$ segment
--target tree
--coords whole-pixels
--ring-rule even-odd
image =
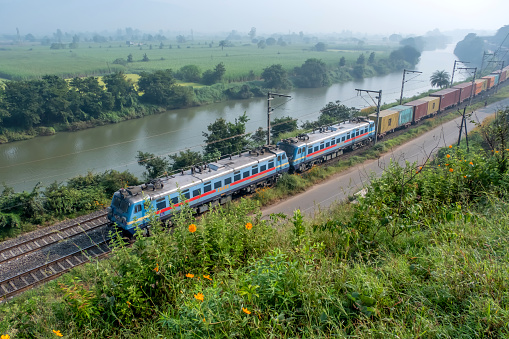
[[[186,42],[186,38],[182,35],[178,35],[176,38],[177,42],[180,43],[184,43]]]
[[[267,139],[267,132],[261,127],[259,127],[256,131],[251,137],[251,142],[252,140],[251,146],[254,148],[259,147],[264,145]]]
[[[410,46],[404,46],[390,53],[389,59],[394,62],[403,61],[407,62],[408,63],[413,66],[417,64],[419,61],[421,54],[421,53],[414,48]]]
[[[178,72],[177,76],[182,80],[186,82],[199,82],[201,78],[202,73],[199,67],[195,65],[186,65],[181,68]]]
[[[227,40],[221,40],[219,43],[219,48],[220,46],[223,51],[224,47],[228,47],[229,45],[229,41]]]
[[[258,48],[265,49],[267,45],[264,39],[262,39],[258,41],[257,46]]]
[[[368,64],[370,65],[374,64],[375,60],[375,52],[372,52],[369,57],[368,60]]]
[[[201,153],[188,150],[184,151],[180,151],[180,154],[169,155],[169,158],[173,160],[173,162],[171,166],[171,170],[176,171],[183,169],[186,169],[192,166],[203,162],[203,157]]]
[[[256,28],[254,27],[252,27],[249,33],[248,34],[248,35],[252,41],[256,36]]]
[[[292,118],[289,116],[285,117],[277,118],[271,123],[271,129],[272,141],[276,141],[280,135],[286,133],[294,131],[297,129],[297,120]]]
[[[281,64],[275,64],[264,69],[262,73],[262,77],[264,80],[264,87],[278,89],[288,89],[292,87],[292,85],[288,77],[287,71],[283,68]]]
[[[223,63],[222,62],[218,64],[217,64],[214,70],[208,70],[203,73],[202,79],[202,83],[206,85],[211,85],[221,81],[226,71],[226,69]]]
[[[364,65],[365,63],[365,57],[363,52],[362,54],[360,54],[356,62],[357,65]]]
[[[340,68],[341,67],[345,66],[346,62],[346,60],[344,56],[342,57],[341,58],[339,64]]]
[[[145,53],[142,60],[144,62],[148,62],[150,60],[147,55],[146,53]]]
[[[31,42],[35,42],[36,39],[34,35],[30,33],[26,35],[25,35],[24,39],[27,41]]]
[[[440,71],[439,72],[438,70],[434,72],[430,78],[431,85],[434,87],[446,88],[448,86],[450,78],[449,74],[444,70]]]
[[[317,51],[322,52],[326,51],[327,47],[325,43],[321,42],[320,42],[316,44],[314,48]]]
[[[133,62],[133,55],[131,54],[129,54],[127,58],[127,62],[129,63]]]
[[[295,72],[297,76],[296,80],[297,84],[301,87],[310,88],[314,88],[326,86],[330,85],[331,81],[327,69],[326,64],[322,61],[318,59],[314,58],[310,58],[300,67],[296,67]]]
[[[266,38],[265,42],[267,46],[271,46],[275,45],[277,41],[273,38],[272,37],[267,39]]]
[[[205,155],[211,154],[218,152],[223,155],[240,153],[249,143],[248,135],[245,135],[246,123],[249,119],[244,111],[244,114],[237,119],[235,119],[235,123],[227,122],[222,118],[217,119],[214,123],[208,125],[207,129],[210,133],[203,132],[203,135],[207,144],[205,147]]]
[[[469,60],[478,65],[482,64],[482,58],[485,47],[484,39],[480,37],[473,33],[467,34],[463,40],[458,42],[454,50],[454,54],[458,56],[462,60]]]
[[[352,114],[352,109],[348,107],[343,104],[338,100],[334,102],[329,102],[325,107],[320,110],[320,115],[318,120],[321,125],[325,125],[339,122],[347,120],[351,118]]]
[[[148,152],[138,151],[138,155],[136,157],[138,164],[146,168],[147,172],[144,172],[144,177],[148,180],[154,179],[163,175],[168,171],[169,161],[165,159]]]
[[[139,91],[143,92],[141,99],[146,102],[152,104],[163,105],[170,108],[178,108],[187,106],[192,103],[194,94],[192,88],[177,85],[171,69],[165,70],[158,70],[152,73],[142,72],[138,81],[138,85]]]
[[[120,110],[124,107],[130,107],[134,106],[137,102],[138,98],[138,94],[135,89],[132,81],[126,78],[124,72],[118,72],[103,76],[103,81],[106,85],[106,90],[111,94],[114,99],[115,103],[115,109]]]

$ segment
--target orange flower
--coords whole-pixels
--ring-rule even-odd
[[[421,166],[420,165],[419,170],[422,170],[423,167]]]
[[[194,274],[189,273],[185,275],[187,276],[185,277],[192,278],[194,277]]]
[[[468,163],[471,165],[473,165],[473,162]]]
[[[199,294],[195,294],[194,297],[198,300],[203,302],[204,300],[204,295],[201,293],[197,293]]]
[[[251,310],[250,312],[247,308],[242,308],[242,311],[247,314],[250,315],[251,314]]]
[[[450,145],[449,148],[452,148],[454,146]]]
[[[126,301],[126,303],[128,306],[129,308],[131,305],[132,304],[128,301]]]
[[[63,336],[60,331],[61,330],[52,330],[55,335],[59,337],[63,337]]]
[[[196,232],[197,229],[195,224],[190,224],[188,230],[189,228],[189,232],[193,233]]]
[[[439,163],[438,167],[442,166],[440,165]]]
[[[1,335],[0,339],[1,338],[2,339],[10,339],[10,335],[8,334],[4,334],[6,335]]]
[[[416,171],[416,174],[420,173],[418,172],[420,171]]]
[[[448,154],[445,156],[448,158],[450,158],[450,155]]]
[[[464,177],[465,178],[467,178],[466,174]]]
[[[156,272],[160,271],[159,270],[158,264],[156,262],[156,266],[153,270]]]
[[[449,170],[449,172],[453,172],[454,171],[451,167]]]
[[[249,221],[245,226],[245,227],[247,230],[251,230],[253,226]]]
[[[499,153],[499,151],[495,151],[495,153]]]
[[[212,278],[211,280],[210,275],[203,275],[203,278],[207,279],[211,281],[212,281]]]
[[[449,164],[445,164],[445,166],[449,166]]]

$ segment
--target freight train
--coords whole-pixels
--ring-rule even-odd
[[[258,188],[274,185],[284,173],[303,172],[316,165],[340,156],[344,151],[354,149],[371,144],[377,133],[379,138],[395,130],[418,122],[424,118],[432,116],[450,107],[458,105],[467,100],[472,96],[476,96],[507,80],[509,73],[509,66],[473,82],[463,83],[434,93],[427,97],[381,111],[378,117],[378,124],[376,114],[321,128],[309,133],[282,140],[275,146],[265,146],[260,149],[230,156],[208,164],[193,167],[186,171],[154,180],[149,183],[120,189],[114,194],[111,205],[108,209],[108,220],[119,227],[127,234],[133,235],[137,228],[148,229],[149,223],[148,217],[153,211],[163,222],[171,222],[172,215],[181,208],[181,204],[187,204],[197,213],[205,212],[211,207],[231,201],[237,194],[254,192]]]

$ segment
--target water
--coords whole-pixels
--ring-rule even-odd
[[[111,169],[120,171],[127,170],[139,176],[143,173],[143,168],[136,163],[135,157],[138,151],[149,152],[162,156],[174,153],[189,148],[194,151],[200,151],[205,139],[202,135],[208,125],[221,117],[231,122],[245,111],[248,116],[247,131],[254,131],[259,127],[266,127],[267,100],[263,98],[247,100],[226,102],[200,107],[177,110],[143,118],[71,133],[59,133],[53,136],[41,137],[29,140],[0,145],[0,182],[12,187],[17,191],[30,190],[39,182],[47,185],[55,181],[62,182],[69,178],[92,171],[101,172]],[[301,121],[317,119],[320,110],[329,102],[339,100],[347,106],[361,108],[375,104],[375,94],[358,96],[355,89],[382,90],[382,103],[390,103],[400,98],[402,71],[385,75],[331,86],[327,88],[307,89],[297,89],[287,93],[292,98],[276,98],[270,103],[275,109],[270,118],[290,116]],[[424,73],[418,76],[407,73],[405,86],[404,96],[409,97],[430,89],[429,78],[434,71],[444,69],[451,74],[455,57],[453,53],[454,45],[450,45],[444,50],[423,52],[420,62],[415,69]],[[469,75],[456,72],[454,79],[460,81]]]

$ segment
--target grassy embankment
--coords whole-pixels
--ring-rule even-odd
[[[0,306],[0,333],[17,337],[49,337],[58,330],[66,337],[84,338],[229,337],[336,337],[385,338],[389,337],[450,338],[504,337],[509,335],[509,242],[506,235],[509,230],[507,157],[506,144],[493,151],[483,149],[480,134],[471,138],[471,152],[467,153],[464,146],[443,149],[436,160],[420,168],[392,166],[380,179],[373,180],[367,195],[356,204],[342,204],[311,220],[303,220],[298,213],[286,221],[275,216],[269,221],[260,220],[257,204],[244,200],[236,205],[214,211],[197,221],[187,212],[178,216],[176,231],[170,234],[154,228],[154,237],[140,239],[129,249],[118,244],[110,259],[81,267],[55,281]]]

